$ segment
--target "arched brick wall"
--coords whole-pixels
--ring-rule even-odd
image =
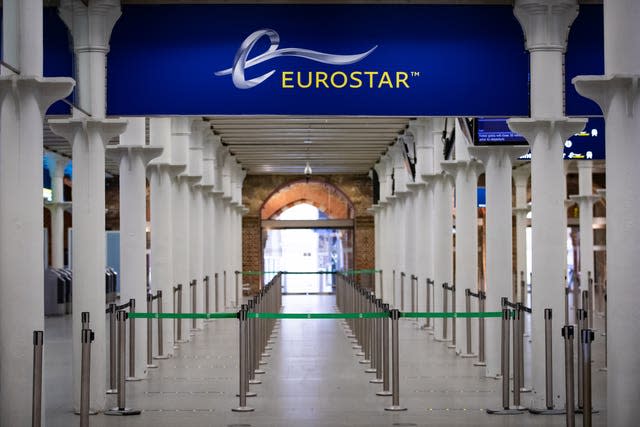
[[[316,207],[323,212],[331,219],[350,219],[354,217],[354,210],[353,205],[347,196],[335,186],[329,183],[322,181],[308,181],[304,180],[286,183],[275,190],[264,202],[260,211],[261,220],[271,219],[290,207],[303,202],[308,203]]]
[[[307,185],[305,177],[286,175],[247,175],[243,185],[243,205],[250,210],[243,218],[243,271],[262,271],[262,247],[263,241],[261,221],[272,218],[287,208],[303,202],[310,203],[325,212],[330,219],[354,219],[354,268],[359,269],[369,269],[374,267],[375,261],[374,221],[372,215],[367,210],[372,205],[373,187],[370,178],[365,175],[338,175],[314,176]],[[259,287],[259,276],[248,276],[243,280],[255,290]]]

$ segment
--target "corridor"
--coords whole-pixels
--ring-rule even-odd
[[[411,319],[400,320],[400,402],[409,409],[401,414],[383,411],[392,398],[374,395],[382,386],[368,383],[374,374],[364,374],[365,365],[360,364],[339,320],[281,320],[278,334],[263,375],[256,375],[263,383],[250,386],[259,395],[247,399],[256,412],[240,414],[230,411],[238,404],[237,321],[223,319],[210,322],[177,350],[173,359],[159,361],[159,369],[151,369],[147,380],[127,383],[127,406],[142,410],[141,416],[111,417],[100,414],[91,418],[91,426],[150,426],[159,427],[234,426],[238,427],[323,426],[564,426],[564,416],[535,416],[527,414],[501,417],[485,414],[483,408],[497,408],[500,403],[500,381],[481,377],[481,369],[471,365],[474,360],[455,357],[444,343],[435,342],[426,331],[418,329]],[[68,395],[59,391],[71,389],[70,355],[67,351],[70,341],[70,318],[47,318],[46,403],[46,426],[65,427],[78,424],[78,417],[68,411]],[[283,297],[284,312],[323,313],[336,311],[334,295],[288,295]],[[605,375],[597,369],[603,362],[603,342],[599,333],[594,344],[593,384],[595,409],[605,408]],[[601,412],[593,417],[595,426],[605,425],[605,414]],[[521,397],[526,406],[527,393]],[[581,417],[577,416],[577,425],[581,426]],[[601,320],[596,318],[596,328]]]

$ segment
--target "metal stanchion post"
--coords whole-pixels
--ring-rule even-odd
[[[123,416],[128,415],[139,415],[142,411],[129,408],[126,407],[125,367],[126,337],[126,328],[127,314],[125,311],[119,310],[116,314],[118,334],[118,361],[117,365],[118,383],[118,389],[117,406],[103,413],[106,415],[119,415]]]
[[[242,301],[241,295],[239,292],[239,277],[240,273],[239,271],[235,271],[235,297],[234,297],[236,301],[235,300],[234,308],[240,306],[241,304],[241,299]]]
[[[565,324],[569,324],[570,323],[569,318],[569,295],[571,291],[569,287],[565,287],[564,312],[564,320]]]
[[[153,364],[153,358],[152,354],[153,350],[153,346],[152,333],[153,333],[152,326],[152,318],[149,317],[146,321],[147,325],[147,346],[146,357],[147,361],[146,366],[148,368],[157,368],[157,364]],[[147,313],[151,313],[153,310],[152,306],[154,298],[152,294],[147,294]]]
[[[432,279],[428,278],[426,280],[426,312],[430,314],[431,310],[432,302],[431,304],[432,299],[431,299],[434,282]],[[425,328],[429,330],[433,330],[432,320],[428,317],[426,320],[425,324]]]
[[[589,313],[588,318],[588,325],[589,329],[593,329],[593,320],[595,313],[595,303],[596,297],[594,291],[594,285],[591,273],[591,271],[588,271],[588,294],[589,304],[587,308]]]
[[[520,270],[520,301],[522,305],[526,305],[526,286],[524,278],[524,272]]]
[[[174,313],[181,315],[182,313],[182,295],[183,285],[179,284],[174,288],[174,304],[177,300],[177,307],[174,306]],[[176,337],[174,342],[178,344],[181,343],[185,343],[189,341],[187,339],[183,339],[182,334],[182,318],[177,318],[179,319],[175,319],[176,323],[175,330]],[[177,297],[175,296],[177,292]]]
[[[128,366],[129,375],[126,379],[126,381],[139,381],[143,379],[136,377],[135,366],[136,355],[135,352],[136,343],[135,324],[135,318],[131,317],[128,317],[129,321],[129,368]],[[135,299],[129,299],[129,313],[135,313],[136,307]]]
[[[588,329],[583,329],[581,332],[581,338],[583,358],[583,364],[581,368],[583,371],[583,388],[582,392],[583,396],[583,427],[592,427],[592,400],[591,367],[591,343],[594,339],[594,334],[592,330]]]
[[[204,290],[204,309],[206,313],[210,313],[210,296],[209,281],[210,279],[208,275],[203,278]],[[205,319],[204,323],[205,322],[209,322],[212,320],[210,319]]]
[[[218,272],[214,273],[214,309],[216,312],[220,312],[219,301],[219,277]]]
[[[197,311],[197,279],[193,279],[189,284],[191,293],[191,312],[194,313]],[[191,321],[191,325],[190,336],[194,336],[196,332],[202,330],[197,327],[197,319],[193,318]]]
[[[583,290],[581,295],[582,299],[582,308],[586,316],[586,320],[583,326],[586,330],[587,328],[591,329],[592,319],[591,321],[592,313],[590,301],[591,299],[591,295],[588,290]]]
[[[453,285],[448,288],[451,292],[451,300],[452,312],[454,316],[457,311],[456,302],[456,287],[454,283]],[[455,317],[451,318],[452,332],[452,339],[451,344],[448,345],[448,348],[452,349],[456,349],[456,324]]]
[[[529,409],[530,413],[542,415],[557,415],[564,414],[565,410],[554,408],[553,389],[553,351],[552,344],[553,340],[552,327],[552,309],[546,308],[544,309],[545,329],[545,397],[546,409]]]
[[[405,290],[404,286],[405,276],[406,276],[405,272],[401,272],[400,275],[400,309],[401,311],[405,311],[404,306],[404,290]]]
[[[381,396],[388,396],[393,395],[389,388],[390,384],[389,383],[390,378],[389,371],[389,359],[390,355],[389,350],[389,318],[390,317],[386,316],[381,319],[382,321],[382,361],[383,383],[383,389],[375,394]],[[382,304],[382,309],[385,313],[389,314],[389,304]]]
[[[416,276],[412,274],[411,277],[411,311],[416,312],[417,312],[416,305],[416,290],[417,276]],[[418,318],[414,319],[414,323],[417,325],[418,321],[417,319]]]
[[[33,331],[33,365],[32,388],[32,427],[39,427],[43,424],[41,422],[42,412],[42,391],[43,345],[43,331]]]
[[[376,351],[375,353],[376,342],[375,319],[364,319],[367,326],[368,345],[367,345],[369,356],[370,363],[370,367],[364,370],[367,373],[377,373],[376,364]],[[375,310],[373,305],[374,297],[373,292],[367,292],[367,298],[365,304],[365,308],[366,312],[374,312]]]
[[[474,366],[486,366],[485,355],[485,318],[481,316],[478,320],[479,329],[478,348],[478,361],[473,363]],[[484,291],[478,290],[478,296],[479,312],[484,314],[485,310],[485,306],[486,294]]]
[[[447,287],[447,283],[443,283],[442,285],[443,293],[443,313],[447,313],[448,311],[448,300]],[[448,331],[448,325],[447,318],[443,316],[442,321],[442,326],[443,340],[447,341]]]
[[[522,378],[520,370],[520,363],[522,347],[521,344],[522,339],[521,324],[520,320],[522,315],[522,312],[520,303],[516,303],[516,308],[514,312],[513,325],[513,335],[512,339],[513,343],[513,362],[512,360],[513,368],[513,399],[514,403],[513,408],[520,410],[526,409],[521,404],[520,394],[521,392],[521,380]]]
[[[398,309],[394,309],[390,311],[392,331],[392,405],[384,409],[388,411],[404,411],[408,408],[399,405],[399,383],[400,382],[399,373],[399,322],[400,313]]]
[[[566,427],[575,427],[574,395],[574,357],[573,353],[574,343],[573,344],[574,336],[574,327],[571,325],[565,325],[562,329],[562,335],[565,341],[565,370],[566,410]]]
[[[383,276],[383,271],[381,268],[378,272],[379,274],[380,292],[380,299],[383,300],[384,300],[384,295]]]
[[[607,342],[607,295],[605,291],[603,298],[604,296],[604,331],[601,335],[605,337],[604,348],[604,366],[598,370],[606,372],[608,369],[608,358],[607,353],[608,355]]]
[[[116,338],[117,334],[116,327],[116,304],[111,303],[106,311],[109,315],[109,388],[106,392],[106,394],[117,394],[117,373],[116,369],[117,361],[117,347]]]
[[[83,328],[81,332],[81,378],[80,401],[80,427],[89,427],[89,415],[91,415],[90,406],[90,378],[91,356],[91,344],[95,339],[93,331],[87,328]]]
[[[520,303],[518,307],[520,313],[519,326],[520,333],[518,339],[517,344],[519,348],[519,355],[518,372],[520,384],[520,392],[531,392],[531,389],[525,386],[524,365],[524,340],[525,318],[526,314],[531,314],[531,309],[525,306]]]
[[[90,329],[90,313],[88,312],[82,312],[81,315],[81,319],[82,329]]]
[[[583,409],[583,376],[582,363],[583,365],[580,337],[584,328],[585,330],[584,321],[586,318],[586,312],[582,309],[577,309],[577,320],[578,318],[577,326],[578,330],[577,351],[577,363],[578,367],[577,371],[578,375],[577,387],[578,401],[578,405],[575,413],[580,413]]]
[[[524,412],[518,408],[510,408],[509,401],[509,370],[510,332],[510,319],[513,313],[510,309],[503,308],[501,336],[501,363],[502,385],[502,409],[495,410],[487,409],[487,414],[508,415],[520,414]]]
[[[392,271],[392,305],[395,309],[396,305],[396,273],[395,269],[393,270]]]
[[[382,379],[383,369],[383,353],[382,349],[383,345],[383,325],[383,318],[374,318],[375,330],[375,359],[376,377],[370,380],[370,383],[383,383],[383,377]],[[379,313],[383,311],[383,304],[382,299],[375,299],[374,307],[374,311]]]
[[[254,410],[254,408],[248,406],[246,401],[248,381],[247,374],[248,374],[247,361],[247,305],[242,304],[239,313],[238,311],[239,327],[239,402],[239,406],[231,410],[235,412],[250,412]]]
[[[160,360],[167,359],[170,357],[164,354],[163,320],[159,315],[157,322],[158,355],[153,358]],[[157,311],[160,316],[163,312],[163,308],[162,291],[158,290],[156,294],[157,307]]]
[[[227,306],[227,273],[225,269],[223,272],[223,308],[226,312]]]
[[[466,353],[461,354],[461,357],[466,358],[471,358],[476,357],[472,350],[472,343],[471,332],[472,324],[471,319],[469,316],[466,320]],[[472,294],[471,290],[467,288],[465,291],[465,309],[467,313],[471,312],[471,294]]]

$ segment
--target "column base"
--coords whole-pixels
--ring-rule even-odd
[[[566,414],[566,410],[562,409],[541,409],[529,408],[529,410],[528,410],[531,414],[540,415],[562,415]]]
[[[242,406],[240,407],[232,408],[231,411],[236,412],[253,412],[254,410],[254,408],[246,406]]]
[[[487,409],[486,412],[487,414],[500,415],[512,415],[523,414],[526,408],[522,407],[518,406],[520,407],[511,407],[507,409],[497,409],[499,410]]]
[[[407,409],[408,408],[401,406],[397,405],[393,405],[391,406],[383,408],[386,410],[384,411],[390,411],[394,412],[401,411],[406,411]]]
[[[104,412],[104,415],[127,416],[132,415],[140,415],[142,411],[129,408],[116,408],[118,407],[110,409]]]

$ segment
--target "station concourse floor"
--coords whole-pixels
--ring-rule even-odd
[[[435,426],[565,426],[565,416],[536,416],[528,414],[504,416],[490,415],[484,412],[484,408],[499,408],[501,401],[501,382],[481,376],[481,369],[472,365],[474,360],[457,357],[444,343],[435,342],[428,333],[417,328],[411,319],[400,320],[401,383],[400,388],[400,403],[409,409],[404,412],[387,412],[383,408],[391,404],[391,398],[375,396],[381,385],[368,383],[375,375],[364,373],[365,365],[360,364],[339,320],[280,320],[280,329],[263,375],[256,375],[263,383],[250,386],[259,396],[246,398],[254,413],[235,413],[230,409],[237,406],[238,372],[237,358],[238,350],[237,320],[223,319],[210,322],[176,350],[172,359],[158,361],[159,368],[149,370],[147,380],[127,383],[127,406],[142,410],[142,415],[122,417],[99,415],[90,417],[90,425],[96,427],[127,426],[178,427],[338,426],[389,427]],[[70,316],[47,318],[45,334],[45,427],[67,427],[79,425],[79,417],[71,413],[70,400],[71,393]],[[604,338],[597,332],[594,348],[593,381],[594,407],[601,411],[593,416],[593,426],[605,426],[606,374],[597,369],[602,366]],[[333,295],[285,295],[283,299],[284,312],[335,312]],[[582,415],[576,415],[576,426],[582,426]],[[108,396],[110,405],[115,405],[115,395]],[[487,328],[493,320],[498,325],[499,319],[487,319]],[[526,404],[528,394],[522,394],[522,402]],[[596,318],[596,329],[603,320]]]

